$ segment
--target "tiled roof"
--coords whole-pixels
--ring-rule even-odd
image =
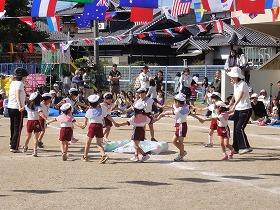
[[[65,34],[61,32],[50,32],[47,24],[41,21],[37,21],[35,22],[36,28],[36,30],[39,31],[45,31],[49,36],[48,40],[59,41],[64,41],[68,39],[68,36]]]
[[[195,47],[199,50],[204,51],[210,51],[214,49],[210,47],[209,48],[208,44],[211,39],[211,37],[209,36],[198,36],[194,37],[191,37],[186,40],[179,42],[175,43],[174,46],[175,48],[179,48],[177,50],[177,52],[184,48],[185,46],[189,44]]]

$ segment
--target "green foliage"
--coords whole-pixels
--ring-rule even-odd
[[[88,66],[88,61],[89,61],[88,57],[83,57],[81,58],[75,59],[74,64],[79,68],[83,68]]]
[[[158,66],[158,64],[156,63],[148,63],[144,61],[137,61],[132,63],[129,65],[134,66],[142,66],[146,65],[153,66]]]

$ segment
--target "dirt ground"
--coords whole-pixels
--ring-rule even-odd
[[[190,117],[188,121],[188,134],[185,145],[188,153],[186,162],[175,163],[172,161],[178,151],[169,143],[169,151],[164,154],[152,156],[146,163],[133,163],[128,160],[132,155],[109,153],[110,158],[107,164],[102,165],[98,164],[99,155],[94,143],[92,146],[89,163],[80,161],[83,152],[86,130],[75,128],[75,137],[79,138],[79,142],[70,146],[70,152],[69,160],[64,163],[61,159],[58,139],[58,124],[53,124],[48,128],[44,139],[45,149],[39,151],[39,158],[31,157],[31,150],[26,154],[19,153],[13,154],[9,152],[9,119],[1,118],[0,123],[0,209],[131,209],[243,209],[280,209],[280,128],[258,127],[254,125],[248,125],[247,131],[251,145],[254,149],[253,153],[242,155],[235,155],[233,160],[221,161],[221,154],[216,135],[215,140],[216,144],[214,148],[205,148],[201,145],[207,141],[208,123],[201,124]],[[158,140],[170,142],[172,136],[174,132],[173,119],[169,118],[164,118],[155,124],[155,133]],[[110,140],[121,140],[130,138],[131,127],[113,128],[110,136]],[[24,127],[22,142],[24,141],[25,131]],[[126,119],[116,119],[120,122]]]

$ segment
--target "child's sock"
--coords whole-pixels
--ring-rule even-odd
[[[213,144],[213,136],[212,135],[208,135],[208,140],[209,144]]]

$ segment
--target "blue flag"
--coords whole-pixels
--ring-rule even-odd
[[[98,6],[97,7],[96,2],[94,2],[90,4],[85,4],[84,9],[83,15],[85,19],[92,20],[105,20],[106,11],[107,7],[105,6]]]
[[[120,5],[122,7],[134,7],[151,8],[158,8],[158,0],[120,0],[119,6]]]
[[[91,21],[89,20],[84,18],[83,15],[76,15],[75,18],[77,27],[80,28],[90,28],[91,26]]]
[[[273,4],[274,0],[266,0],[265,3],[265,7],[266,9],[270,9],[273,8]]]
[[[148,34],[152,42],[156,42],[156,32],[154,31],[150,32]]]

